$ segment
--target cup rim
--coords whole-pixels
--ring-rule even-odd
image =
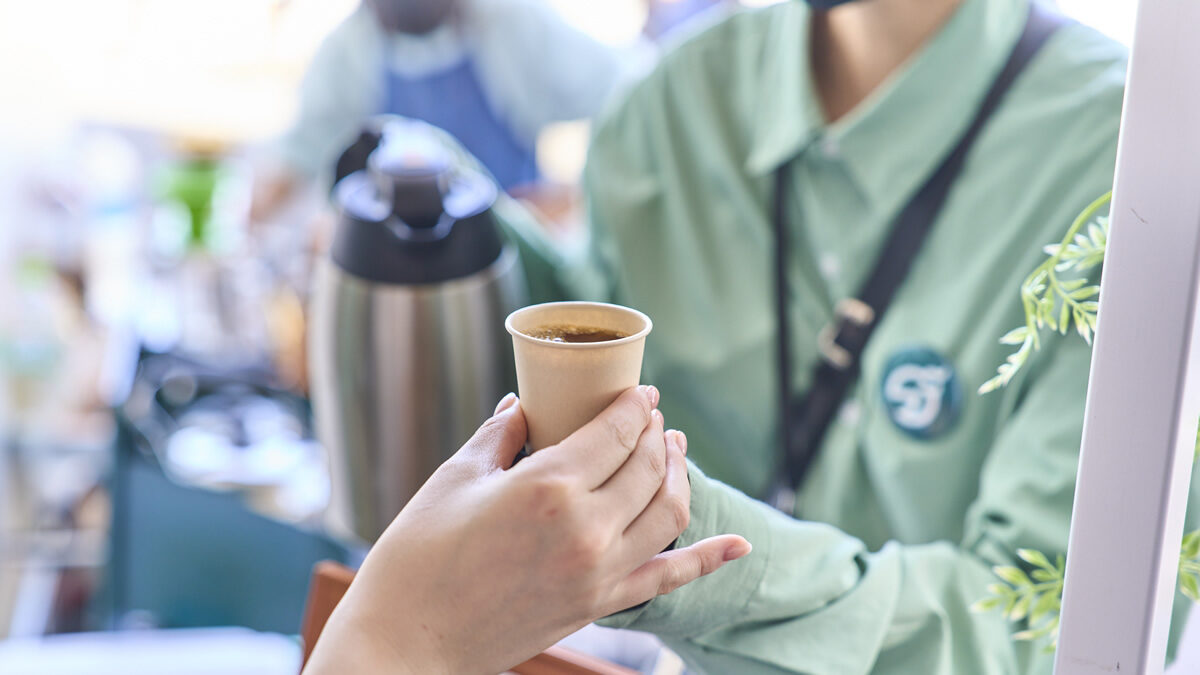
[[[520,308],[510,313],[505,321],[505,329],[514,337],[543,346],[562,349],[599,349],[623,345],[643,339],[652,331],[653,323],[649,316],[638,310],[627,306],[610,303],[583,301],[562,301],[535,304]],[[514,317],[521,313],[534,308],[542,308],[547,306],[572,307],[603,307],[612,308],[634,314],[644,322],[644,327],[636,333],[619,339],[600,342],[582,342],[578,343],[556,342],[527,335],[514,327],[513,322]]]

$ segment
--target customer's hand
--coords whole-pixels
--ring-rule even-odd
[[[515,397],[506,398],[471,440],[430,478],[377,542],[316,647],[308,672],[345,672],[494,673],[521,662],[590,621],[667,593],[747,553],[751,546],[738,535],[712,537],[684,549],[661,553],[687,526],[690,494],[684,459],[686,440],[679,431],[664,432],[654,388],[638,387],[626,392],[597,418],[558,445],[544,449],[508,469],[526,440],[525,420]]]

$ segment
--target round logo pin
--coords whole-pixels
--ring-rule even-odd
[[[960,417],[963,403],[961,386],[953,365],[939,353],[927,347],[908,347],[899,350],[890,357],[884,367],[881,382],[882,399],[891,420],[898,429],[916,438],[927,440],[938,436],[951,429]]]

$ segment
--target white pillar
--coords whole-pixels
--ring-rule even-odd
[[[1200,0],[1142,0],[1139,6],[1122,121],[1108,251],[1103,273],[1100,319],[1092,361],[1078,482],[1069,542],[1060,640],[1056,660],[1056,675],[1162,673],[1200,402],[1200,333],[1195,320],[1200,261]]]

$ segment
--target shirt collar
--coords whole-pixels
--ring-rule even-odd
[[[803,3],[792,1],[776,9],[783,15],[769,25],[763,54],[765,61],[757,87],[757,97],[761,112],[754,121],[751,149],[745,165],[751,174],[764,174],[772,171],[799,153],[820,131],[824,125],[810,70],[808,12]]]
[[[768,173],[802,153],[815,138],[826,136],[867,198],[875,203],[908,197],[952,148],[1003,65],[1024,24],[1029,0],[964,0],[946,24],[927,43],[854,110],[833,124],[826,124],[815,93],[809,56],[809,10],[801,2],[792,2],[768,36],[768,58],[759,89],[765,108],[756,125],[746,168],[753,173]]]

